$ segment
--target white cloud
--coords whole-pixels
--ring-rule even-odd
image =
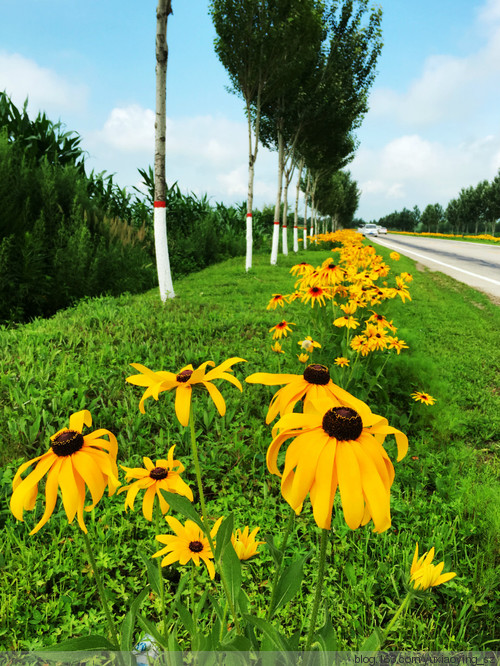
[[[29,98],[28,109],[31,114],[36,113],[40,110],[46,112],[48,117],[54,120],[59,119],[66,112],[81,110],[86,105],[88,96],[88,88],[84,85],[72,83],[50,69],[42,67],[34,61],[17,54],[0,51],[0,90],[5,92],[9,95],[16,106],[21,107],[27,97]]]
[[[223,116],[201,115],[192,117],[176,117],[167,119],[167,183],[177,182],[182,191],[192,192],[200,196],[207,193],[215,200],[230,203],[246,200],[248,184],[248,143],[246,122],[233,122]],[[152,110],[136,105],[112,108],[101,129],[87,136],[87,145],[91,154],[90,167],[94,165],[97,171],[104,169],[117,175],[117,180],[122,186],[137,182],[137,168],[153,163],[154,153],[154,129],[155,115]],[[261,147],[256,165],[255,192],[256,206],[273,201],[276,163],[276,155]]]

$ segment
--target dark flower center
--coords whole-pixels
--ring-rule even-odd
[[[324,385],[328,384],[330,380],[329,369],[325,366],[318,364],[312,364],[307,366],[303,374],[304,379],[309,383],[319,385]]]
[[[176,375],[176,380],[179,382],[184,383],[188,381],[193,373],[193,371],[189,369],[186,369]]]
[[[197,553],[201,552],[203,549],[203,544],[199,541],[193,541],[189,543],[189,548],[192,552]]]
[[[65,429],[58,432],[51,441],[51,446],[55,455],[63,457],[71,455],[81,449],[84,443],[84,439],[81,433],[74,430]]]
[[[316,293],[320,292],[322,290],[318,287],[313,287],[311,290],[311,292]]]
[[[356,440],[361,435],[363,428],[363,424],[360,415],[353,409],[346,407],[337,407],[329,410],[323,417],[322,426],[325,432],[331,437],[333,437],[340,441]]]
[[[151,470],[149,474],[150,478],[151,478],[155,480],[161,480],[167,478],[168,474],[168,469],[167,469],[163,467],[155,467],[155,468]]]

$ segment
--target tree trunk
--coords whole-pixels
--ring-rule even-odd
[[[280,129],[278,129],[278,181],[277,194],[275,208],[273,232],[271,257],[270,261],[271,265],[276,265],[278,256],[279,236],[280,214],[283,174],[283,163],[284,143],[282,133]]]
[[[304,165],[304,161],[302,158],[299,163],[299,168],[297,180],[296,193],[295,206],[294,217],[293,240],[293,250],[296,254],[298,251],[298,210],[300,190],[300,181],[302,172]]]
[[[252,218],[255,164],[257,156],[260,126],[260,99],[261,95],[260,86],[257,95],[254,144],[255,148],[252,147],[252,133],[251,110],[250,99],[246,101],[247,118],[248,122],[249,154],[248,188],[247,199],[246,230],[246,258],[245,267],[247,272],[252,266],[253,238],[253,216]]]
[[[166,219],[166,81],[168,54],[168,48],[166,39],[168,15],[172,13],[171,0],[158,0],[157,13],[156,44],[156,103],[155,136],[154,183],[154,225],[155,247],[160,296],[163,302],[175,296],[171,274],[168,249]]]
[[[308,170],[307,174],[306,185],[305,197],[304,220],[304,250],[307,246],[307,235],[308,217],[307,212],[308,204],[308,200],[310,185],[310,174]]]

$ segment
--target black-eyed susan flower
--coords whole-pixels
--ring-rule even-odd
[[[388,348],[391,349],[395,349],[398,355],[399,355],[402,349],[406,349],[410,347],[404,342],[406,341],[399,339],[396,337],[388,336],[387,338],[388,344]]]
[[[335,365],[339,366],[340,367],[345,367],[349,365],[350,361],[345,357],[336,357],[334,361]]]
[[[271,350],[276,353],[280,353],[283,354],[285,353],[282,348],[281,344],[276,340],[274,344],[272,345],[271,346]]]
[[[310,301],[311,303],[311,307],[315,307],[314,306],[317,301],[321,307],[325,305],[325,299],[330,299],[331,297],[330,293],[321,287],[319,286],[310,286],[307,290],[301,297],[301,301],[306,304]]]
[[[352,316],[348,315],[345,315],[338,318],[333,322],[334,326],[339,327],[346,327],[349,329],[356,329],[359,325],[359,321]]]
[[[418,543],[417,543],[410,571],[410,580],[415,590],[426,590],[430,587],[437,586],[450,580],[457,575],[453,572],[443,574],[441,573],[444,567],[444,562],[434,565],[432,561],[434,557],[434,546],[430,551],[425,553],[419,558],[418,551]]]
[[[399,253],[395,251],[394,251],[389,254],[390,258],[395,261],[399,261],[400,257]]]
[[[309,359],[310,358],[308,354],[302,353],[301,353],[297,355],[299,362],[306,364]]]
[[[304,399],[304,409],[308,408],[309,404],[314,402],[321,398],[330,400],[335,405],[344,405],[351,406],[360,413],[371,412],[365,404],[337,385],[331,380],[328,367],[318,364],[309,364],[302,374],[285,374],[255,373],[246,378],[245,382],[262,384],[270,386],[285,385],[275,393],[271,401],[266,418],[266,423],[271,423],[278,414],[282,415],[293,411],[295,405],[299,400]]]
[[[298,275],[306,275],[313,270],[313,266],[305,262],[301,262],[300,264],[295,265],[290,269],[290,273],[295,276]]]
[[[245,526],[243,530],[237,528],[231,537],[231,541],[239,560],[246,560],[257,554],[258,546],[266,543],[263,541],[256,541],[256,535],[260,528],[258,527],[254,529],[249,534],[249,527]]]
[[[118,493],[127,492],[125,503],[125,507],[134,510],[134,504],[136,496],[141,490],[145,490],[142,505],[143,514],[148,521],[152,521],[154,499],[158,497],[161,513],[165,514],[169,509],[169,505],[164,498],[161,490],[182,495],[193,501],[193,494],[190,488],[182,479],[180,475],[185,469],[181,462],[173,458],[175,445],[169,449],[167,459],[156,460],[155,465],[148,456],[143,458],[144,468],[133,468],[121,467],[126,473],[126,480],[137,479],[134,483],[120,488]]]
[[[284,308],[285,297],[281,294],[273,294],[271,299],[266,307],[267,310],[273,309],[274,310],[279,305]]]
[[[187,564],[191,559],[196,566],[200,566],[200,560],[205,563],[211,579],[215,577],[215,569],[212,561],[214,557],[207,537],[200,528],[194,521],[189,520],[183,525],[175,518],[166,515],[165,519],[170,527],[175,533],[175,535],[159,535],[155,538],[161,543],[166,546],[152,556],[157,557],[165,556],[161,561],[161,566],[165,567],[177,561],[182,565]],[[210,533],[212,539],[215,537],[222,521],[222,517],[217,520]]]
[[[352,530],[373,520],[375,532],[383,532],[391,526],[390,507],[390,490],[394,477],[394,468],[382,444],[388,434],[395,434],[398,450],[398,462],[406,455],[408,444],[407,436],[389,425],[386,419],[367,410],[362,414],[349,407],[332,407],[331,402],[318,400],[305,414],[285,414],[273,429],[273,440],[267,452],[267,464],[270,472],[282,477],[281,486],[282,495],[296,513],[301,512],[305,498],[309,494],[316,523],[321,528],[330,529],[334,498],[339,487],[344,519]],[[278,469],[277,460],[281,446],[287,439],[293,439],[286,451],[283,473]]]
[[[287,338],[288,332],[292,332],[291,326],[295,326],[295,323],[283,320],[275,326],[270,329],[269,328],[269,332],[273,332],[273,339],[280,339],[284,336]]]
[[[175,404],[176,415],[181,425],[187,426],[189,422],[191,403],[192,389],[196,385],[206,388],[218,411],[223,416],[226,410],[225,402],[220,392],[212,382],[217,379],[227,380],[242,391],[241,383],[232,373],[231,366],[238,362],[245,362],[243,358],[233,357],[206,373],[207,366],[215,366],[215,362],[209,361],[205,362],[195,370],[191,364],[182,368],[177,374],[166,371],[155,372],[138,363],[130,364],[142,374],[127,377],[126,381],[132,384],[147,387],[140,401],[139,406],[141,413],[145,413],[144,402],[150,396],[157,400],[161,392],[168,391],[175,389],[176,393]]]
[[[411,396],[415,401],[419,401],[427,405],[434,405],[436,401],[437,400],[427,393],[422,391],[416,391],[411,394]]]
[[[82,434],[83,426],[92,426],[92,417],[87,409],[70,415],[69,428],[65,428],[50,437],[50,448],[46,453],[21,465],[13,480],[13,492],[10,502],[10,508],[14,516],[22,522],[24,510],[32,510],[35,506],[38,490],[38,484],[47,473],[45,488],[45,510],[42,517],[30,534],[36,534],[49,519],[55,508],[59,487],[61,491],[63,506],[70,524],[77,515],[78,524],[83,531],[87,533],[83,518],[83,510],[89,511],[93,509],[101,498],[106,488],[111,496],[120,485],[116,466],[117,446],[116,437],[107,429],[99,429],[86,435]],[[22,480],[22,474],[36,461],[36,468]],[[93,502],[84,508],[87,487]]]
[[[311,336],[306,336],[303,340],[298,342],[304,352],[311,352],[316,348],[321,348],[321,344],[313,340]]]

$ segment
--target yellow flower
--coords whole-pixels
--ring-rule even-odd
[[[255,555],[258,549],[258,546],[265,543],[264,541],[256,541],[255,537],[260,528],[255,528],[249,535],[249,527],[245,526],[243,530],[238,529],[231,535],[231,541],[239,560],[246,560]]]
[[[175,518],[166,515],[165,519],[170,527],[175,533],[175,535],[157,535],[156,539],[167,546],[156,553],[151,557],[159,557],[165,555],[161,562],[162,568],[177,561],[183,566],[192,560],[196,566],[200,566],[200,559],[205,563],[211,579],[213,579],[215,574],[215,569],[212,561],[214,557],[207,537],[196,523],[188,519],[184,526]],[[222,517],[217,520],[210,533],[213,540],[222,521]]]
[[[345,327],[354,329],[359,326],[359,322],[351,316],[345,315],[338,318],[332,323],[337,327]]]
[[[175,408],[176,415],[181,425],[188,426],[191,404],[192,389],[195,384],[205,387],[219,412],[223,416],[226,410],[225,402],[220,392],[211,382],[216,379],[224,379],[236,386],[241,392],[242,388],[238,379],[231,374],[230,366],[238,362],[245,362],[243,358],[233,357],[206,373],[206,366],[215,366],[215,362],[209,361],[205,362],[195,370],[191,364],[184,367],[177,374],[165,371],[155,372],[138,363],[130,364],[142,374],[130,376],[125,380],[135,385],[147,387],[140,401],[139,406],[141,413],[145,413],[144,404],[145,400],[152,395],[157,401],[160,392],[176,389]]]
[[[279,294],[273,294],[272,298],[271,299],[266,307],[267,310],[272,309],[274,310],[279,305],[284,308],[284,299],[283,295]]]
[[[316,348],[321,348],[321,345],[317,342],[313,340],[311,336],[306,336],[304,340],[303,341],[299,341],[298,343],[305,352],[311,352]]]
[[[415,392],[411,394],[411,396],[415,401],[419,401],[425,404],[430,405],[434,405],[436,401],[436,399],[429,395],[429,394],[422,391],[415,391]]]
[[[293,274],[294,276],[297,275],[306,275],[313,270],[313,266],[305,262],[301,262],[301,263],[296,265],[291,268],[289,272]]]
[[[146,490],[143,500],[142,508],[144,516],[148,521],[152,521],[152,515],[155,496],[158,497],[162,514],[166,514],[170,507],[163,496],[161,490],[182,495],[193,501],[193,494],[190,488],[180,477],[185,468],[179,461],[172,459],[175,445],[170,448],[167,461],[163,459],[157,460],[154,465],[149,457],[143,457],[144,468],[129,468],[121,466],[126,473],[126,480],[137,479],[134,483],[120,488],[119,493],[127,491],[125,507],[134,510],[135,498],[140,490]]]
[[[400,256],[398,252],[393,251],[393,252],[389,253],[391,254],[389,255],[392,260],[397,261],[400,259]]]
[[[335,364],[336,365],[342,367],[348,366],[350,362],[349,359],[348,359],[344,357],[337,357],[334,362]]]
[[[293,332],[290,326],[295,325],[295,323],[283,321],[278,324],[270,329],[269,328],[269,333],[274,331],[273,335],[273,339],[280,339],[284,336],[287,337],[287,331]]]
[[[397,337],[388,336],[387,338],[388,344],[388,348],[391,349],[396,349],[397,354],[399,355],[401,350],[407,348],[409,348],[405,341],[397,338]]]
[[[410,580],[413,584],[414,590],[426,590],[430,587],[437,586],[450,580],[457,575],[453,572],[443,574],[441,573],[444,567],[444,562],[434,565],[432,561],[434,557],[434,547],[427,553],[424,553],[419,559],[418,554],[418,543],[417,543],[410,571]]]
[[[311,286],[305,293],[301,298],[301,301],[306,304],[310,299],[311,303],[311,307],[314,307],[315,302],[317,301],[321,307],[325,305],[325,298],[331,299],[331,295],[325,290],[318,286]]]
[[[295,405],[299,400],[304,399],[304,407],[305,411],[310,404],[321,398],[330,400],[333,405],[348,405],[360,413],[371,413],[370,409],[365,404],[337,385],[331,380],[328,367],[318,364],[312,364],[307,366],[302,374],[285,374],[255,373],[246,378],[245,382],[263,384],[268,386],[285,385],[275,393],[271,401],[266,418],[266,424],[271,423],[278,414],[282,415],[293,411]]]
[[[390,507],[390,490],[394,477],[394,469],[382,445],[387,434],[395,434],[398,450],[398,462],[406,455],[408,446],[407,436],[389,425],[386,419],[373,413],[369,410],[361,414],[349,407],[332,407],[331,402],[318,400],[312,409],[303,414],[285,414],[273,429],[273,440],[267,452],[267,463],[270,473],[282,476],[281,491],[284,498],[297,514],[301,512],[304,500],[309,492],[315,520],[319,528],[330,529],[333,505],[337,487],[339,488],[344,517],[348,526],[355,529],[373,519],[375,532],[383,532],[391,526]],[[283,473],[278,469],[277,462],[279,451],[284,442],[293,437],[286,452]]]
[[[309,355],[304,353],[302,353],[297,355],[299,362],[304,363],[306,363],[309,359]]]
[[[88,486],[92,499],[91,505],[85,507],[86,512],[92,510],[99,501],[107,487],[111,496],[119,486],[116,462],[117,450],[117,438],[107,429],[100,429],[86,435],[81,435],[84,425],[91,427],[92,417],[87,409],[70,415],[69,428],[64,428],[51,437],[50,449],[46,453],[23,464],[17,472],[13,480],[13,492],[10,502],[10,508],[13,514],[18,520],[23,521],[23,510],[31,510],[35,507],[39,481],[47,474],[45,489],[46,504],[43,516],[29,535],[35,534],[48,521],[54,510],[60,486],[63,506],[70,524],[76,515],[80,528],[87,533],[83,518],[86,490]],[[36,468],[22,480],[22,474],[36,461]],[[110,440],[101,439],[106,435]]]
[[[284,354],[285,353],[282,349],[282,348],[281,344],[277,341],[271,346],[271,350],[276,353],[280,353]]]

